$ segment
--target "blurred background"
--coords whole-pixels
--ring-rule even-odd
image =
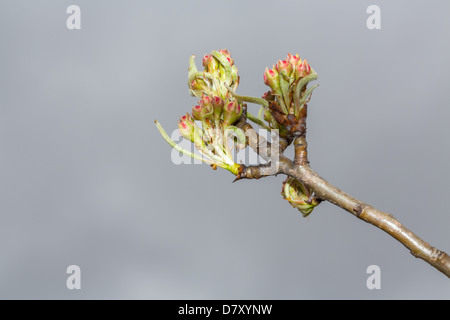
[[[206,165],[173,165],[170,150],[152,123],[157,118],[169,133],[175,128],[178,117],[190,110],[197,100],[189,96],[186,82],[189,55],[196,54],[199,66],[203,55],[214,49],[228,48],[238,66],[241,79],[239,94],[261,96],[267,89],[262,80],[263,70],[291,52],[306,58],[319,75],[319,84],[309,104],[308,137],[311,166],[321,175],[346,192],[396,216],[405,225],[435,247],[450,252],[448,193],[450,189],[449,109],[450,3],[442,1],[276,1],[40,1],[2,1],[0,12],[0,299],[43,299],[450,299],[449,279],[424,262],[415,258],[400,244],[385,233],[330,204],[322,203],[306,220],[280,196],[282,176],[230,184],[234,177],[224,170],[213,171]],[[66,268],[73,264],[81,267],[81,290],[66,289]],[[373,3],[381,7],[381,30],[368,30],[366,8]],[[81,30],[68,30],[66,8],[74,3],[81,8]],[[381,290],[367,290],[367,266],[375,264],[381,268]],[[258,106],[248,106],[255,113]]]

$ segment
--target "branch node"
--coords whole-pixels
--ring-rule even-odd
[[[354,209],[352,209],[354,213],[355,213],[358,218],[359,218],[362,213],[364,209],[364,207],[362,205],[358,204],[354,207],[352,208]]]

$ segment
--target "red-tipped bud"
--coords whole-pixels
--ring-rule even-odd
[[[295,69],[297,65],[301,63],[301,59],[297,53],[295,56],[294,56],[289,53],[287,58],[286,60],[290,62],[294,69]]]
[[[234,61],[231,57],[231,55],[227,49],[222,49],[218,51],[223,54],[226,58],[227,60],[230,64],[230,66],[233,66],[234,65]]]
[[[297,78],[304,77],[311,73],[311,68],[309,64],[308,65],[307,60],[303,60],[303,62],[297,65],[295,72],[296,79]]]
[[[185,138],[191,141],[193,141],[194,131],[194,122],[191,116],[187,113],[187,114],[181,117],[178,123],[178,127],[181,135]]]
[[[266,68],[264,75],[264,83],[269,86],[274,85],[272,84],[277,83],[278,85],[278,76],[279,78],[278,72],[274,69],[270,69]]]
[[[237,104],[236,100],[235,100],[231,102],[230,102],[226,105],[225,110],[228,112],[233,112],[235,108],[235,107]]]
[[[308,64],[306,58],[303,62],[304,66],[305,69],[308,74],[311,72],[311,68],[309,64],[309,62]]]
[[[285,72],[287,76],[290,76],[292,72],[293,68],[292,64],[287,60],[279,60],[276,65],[276,69],[280,74],[283,70]]]
[[[202,107],[206,107],[207,109],[211,109],[211,104],[212,102],[210,97],[206,95],[203,95],[199,103]]]
[[[203,57],[203,65],[208,72],[213,72],[217,70],[218,68],[218,62],[212,55],[208,54]]]
[[[204,109],[199,105],[197,105],[192,108],[192,112],[193,118],[197,120],[201,120],[202,109]]]
[[[212,111],[211,104],[211,99],[207,96],[203,96],[198,105],[197,105],[192,108],[192,115],[195,120],[203,121],[206,118],[211,115]]]
[[[203,62],[203,66],[206,67],[207,65],[208,59],[212,56],[207,54],[205,55],[204,56],[202,62]]]
[[[280,94],[279,79],[279,75],[276,69],[270,69],[266,68],[264,75],[264,83],[269,86],[272,90],[274,94]]]
[[[235,100],[226,105],[223,110],[223,118],[224,122],[223,123],[225,127],[231,125],[237,121],[240,117],[242,115],[243,109],[241,105]]]
[[[213,105],[219,106],[223,107],[224,103],[223,99],[222,98],[218,96],[214,96],[212,100]]]
[[[224,103],[223,99],[218,96],[214,96],[212,99],[213,112],[214,118],[216,121],[220,120],[221,115],[222,115],[224,104]]]

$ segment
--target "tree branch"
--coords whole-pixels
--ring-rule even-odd
[[[272,144],[258,134],[249,123],[243,122],[236,123],[236,127],[241,128],[247,138],[247,144],[260,156],[267,161],[285,162],[289,162],[292,163],[290,159],[283,155],[283,151],[287,148],[288,144],[287,139],[279,138],[278,144],[278,148],[272,147]]]
[[[272,168],[261,166],[252,166],[242,170],[244,176],[236,178],[258,179],[262,177],[283,173],[297,179],[312,189],[317,197],[323,201],[327,201],[347,211],[356,217],[379,228],[393,237],[410,250],[411,254],[425,261],[450,278],[450,257],[443,251],[437,249],[426,242],[400,223],[393,215],[383,212],[349,195],[331,184],[320,176],[309,167],[307,156],[307,142],[304,134],[294,140],[295,154],[294,163],[280,152],[278,162],[272,164]],[[270,161],[277,161],[271,153],[272,149],[270,143],[256,133],[250,124],[241,122],[240,127],[244,132],[248,139],[248,145],[264,159]]]
[[[296,166],[303,165],[308,165],[309,163],[307,152],[307,142],[304,134],[294,140],[294,150],[295,154],[294,159],[294,163]]]
[[[277,163],[272,164],[272,162],[268,162],[267,164],[253,165],[249,166],[241,165],[239,172],[233,182],[234,182],[241,179],[259,179],[263,177],[271,176],[276,175],[279,173],[279,168],[277,164]]]
[[[381,211],[347,194],[316,174],[309,166],[307,151],[306,130],[307,106],[311,93],[317,85],[307,89],[306,87],[310,81],[317,79],[317,74],[304,59],[303,63],[298,56],[288,55],[288,59],[279,61],[273,70],[265,69],[264,82],[272,89],[261,98],[236,95],[235,91],[239,81],[239,77],[227,50],[212,51],[213,60],[206,58],[205,72],[198,72],[194,62],[194,56],[190,58],[189,75],[189,84],[190,92],[203,100],[205,94],[209,102],[213,95],[220,97],[225,93],[227,98],[213,104],[213,111],[209,110],[206,119],[222,129],[231,129],[236,134],[235,127],[242,129],[246,137],[246,143],[261,157],[268,162],[268,164],[248,166],[236,164],[221,148],[229,148],[222,142],[214,146],[218,155],[217,162],[210,161],[213,166],[219,165],[237,175],[236,179],[255,179],[282,173],[294,178],[286,180],[301,184],[297,187],[286,183],[284,189],[295,189],[285,191],[284,197],[306,216],[320,201],[326,200],[342,208],[358,218],[373,225],[389,234],[409,249],[412,254],[430,264],[450,278],[450,258],[446,253],[431,246],[405,227],[392,215]],[[248,113],[246,104],[242,104],[242,108],[233,109],[235,105],[234,99],[228,99],[228,93],[232,94],[238,101],[255,103],[263,106],[265,111],[269,111],[272,116],[267,126],[260,116],[256,117]],[[276,121],[282,130],[284,138],[272,139],[272,144],[260,136],[247,121],[247,118],[262,127],[274,132],[272,121]],[[179,121],[179,129],[183,136],[191,141],[195,130],[195,121],[187,114]],[[183,149],[170,139],[160,125],[156,122],[158,129],[164,138],[174,149],[198,159],[197,155]],[[295,152],[294,162],[287,158],[283,153],[293,140]],[[218,74],[206,72],[211,68],[215,68],[214,61],[222,66],[223,70],[219,68]],[[217,155],[205,147],[200,146],[203,151],[208,151],[207,156],[214,159]],[[225,117],[224,102],[233,103],[232,109],[226,108],[227,117]],[[224,121],[236,116],[232,122]],[[313,206],[305,208],[306,203]],[[203,138],[200,143],[206,144]],[[208,139],[216,138],[209,135]]]
[[[242,178],[253,179],[258,179],[262,177],[283,173],[297,179],[311,188],[319,199],[332,203],[347,211],[356,217],[379,228],[393,237],[405,246],[416,257],[425,261],[450,278],[450,257],[444,252],[435,248],[423,240],[403,225],[392,215],[381,211],[349,195],[331,184],[320,176],[309,167],[307,157],[307,144],[305,135],[294,139],[295,154],[294,163],[280,152],[278,163],[274,163],[270,166],[254,166],[246,167],[242,172],[242,176],[238,176],[237,180]],[[276,161],[271,153],[271,144],[265,139],[259,136],[254,130],[250,124],[246,123],[240,126],[248,138],[248,145],[266,160],[271,161]]]
[[[280,171],[299,180],[311,188],[321,200],[326,200],[338,206],[352,214],[356,217],[375,226],[389,234],[405,246],[416,257],[425,261],[450,278],[450,257],[444,252],[433,247],[412,232],[404,226],[392,215],[378,210],[371,206],[357,199],[352,197],[331,184],[316,173],[307,165],[294,166],[287,163],[280,163]]]

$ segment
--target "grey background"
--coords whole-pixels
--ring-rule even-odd
[[[407,226],[434,246],[450,252],[448,193],[450,189],[449,108],[450,2],[440,1],[298,1],[39,1],[2,1],[0,11],[0,298],[234,299],[416,299],[450,299],[449,280],[427,264],[412,257],[406,249],[384,233],[325,202],[306,220],[280,196],[282,176],[230,184],[234,177],[222,170],[213,171],[205,165],[173,165],[170,159],[171,150],[158,134],[152,121],[157,118],[168,131],[175,129],[178,116],[190,110],[196,100],[189,96],[186,83],[188,58],[193,53],[200,57],[214,49],[229,48],[241,75],[240,94],[259,96],[267,90],[262,81],[263,70],[291,52],[307,59],[319,74],[319,85],[309,106],[308,140],[311,165],[324,177],[352,195],[392,213]],[[373,31],[366,29],[366,7],[372,3],[381,6],[382,30]],[[65,269],[73,263],[82,267],[82,290],[67,290]],[[72,3],[81,6],[81,31],[69,31],[66,27],[66,7]],[[373,263],[382,267],[382,290],[366,289],[366,268]]]

